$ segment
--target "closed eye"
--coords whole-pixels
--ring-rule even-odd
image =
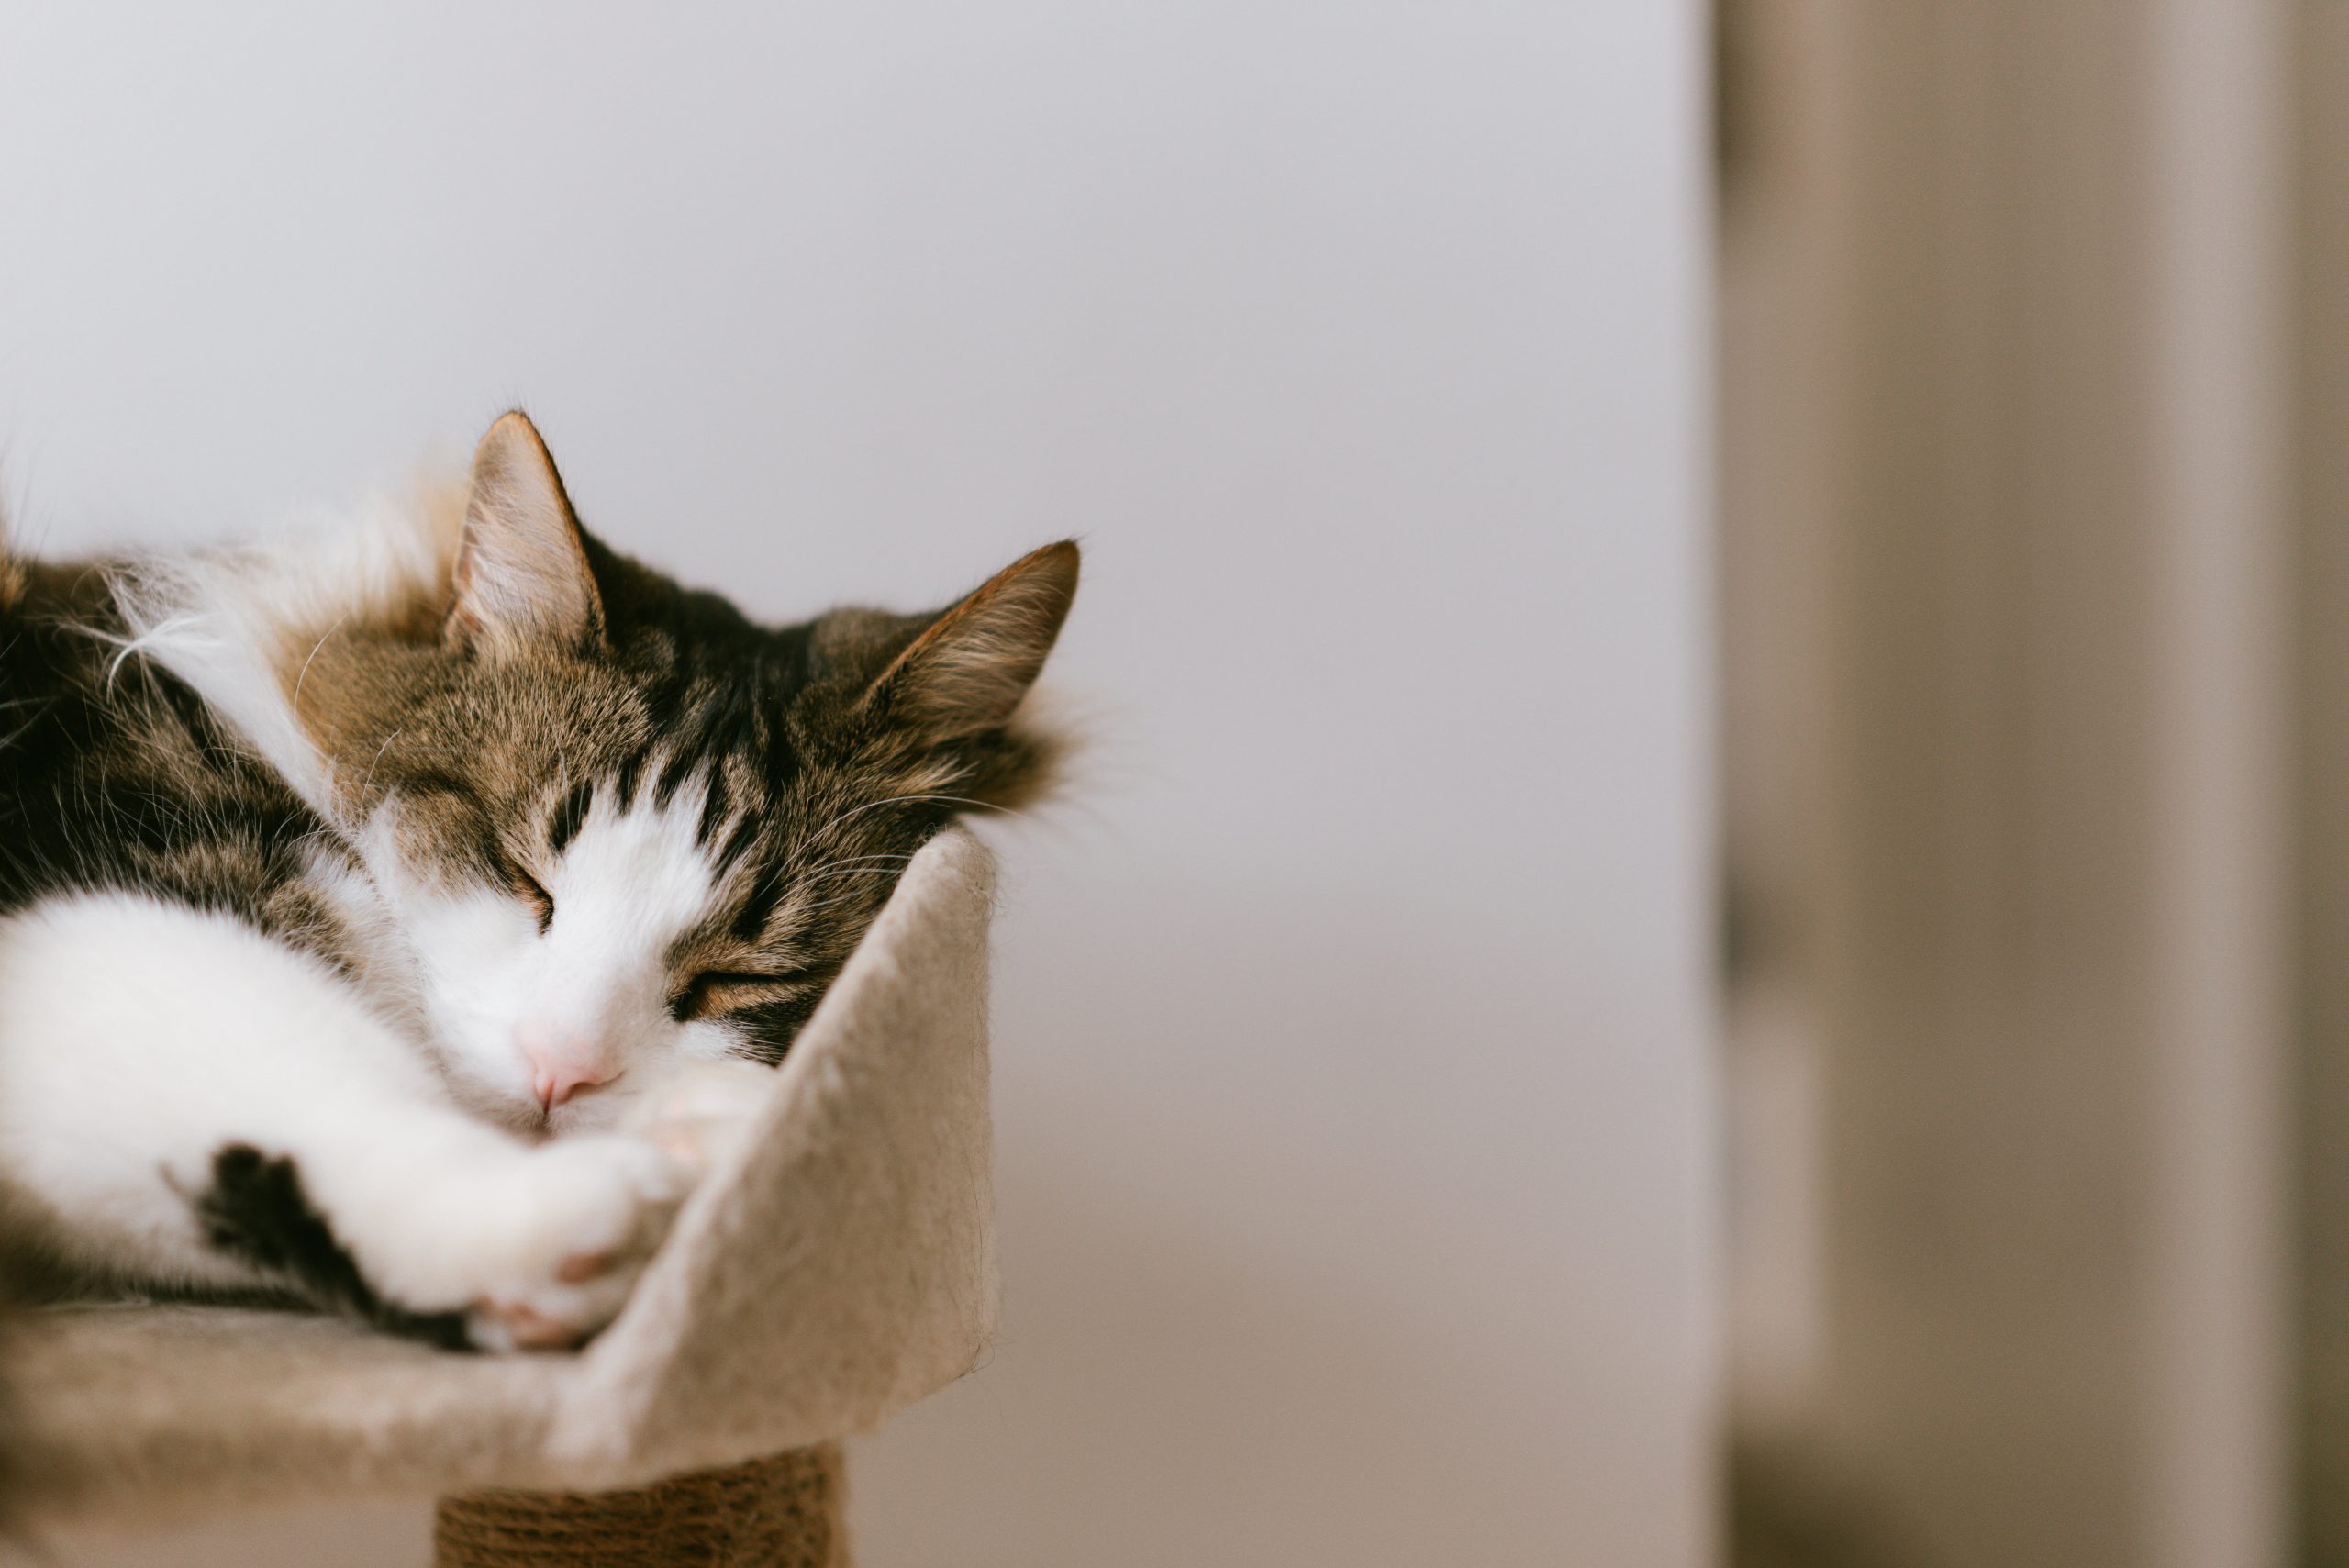
[[[555,906],[552,895],[534,876],[517,868],[513,874],[517,890],[532,905],[537,917],[540,933],[543,936],[550,929],[554,916]]]
[[[482,854],[494,871],[506,881],[515,893],[533,906],[540,933],[543,936],[550,929],[556,910],[553,897],[541,883],[505,853],[494,838],[484,838]]]
[[[770,974],[743,972],[707,971],[695,974],[671,1000],[670,1010],[676,1021],[685,1022],[783,998],[799,986],[805,977],[796,973]]]

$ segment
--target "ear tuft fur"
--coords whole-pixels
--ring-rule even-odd
[[[543,646],[578,647],[600,642],[604,632],[603,607],[577,519],[548,449],[528,417],[517,410],[502,416],[484,437],[474,457],[444,639],[451,645],[503,656]]]

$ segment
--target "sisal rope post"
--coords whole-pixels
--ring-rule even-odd
[[[500,1490],[446,1497],[439,1505],[434,1534],[436,1568],[849,1568],[843,1518],[842,1457],[838,1444],[825,1443],[730,1467],[680,1476],[641,1488],[596,1494]]]

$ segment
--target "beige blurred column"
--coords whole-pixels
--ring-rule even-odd
[[[2333,0],[2300,0],[2299,38],[2299,392],[2300,740],[2300,1072],[2302,1322],[2301,1492],[2306,1562],[2322,1568],[2349,1564],[2349,6]]]
[[[1762,1437],[1826,1452],[1878,1549],[1948,1564],[2247,1568],[2280,1561],[2287,1537],[2282,708],[2286,686],[2280,340],[2284,37],[2281,0],[1748,1],[1732,11],[1724,306],[1730,849],[1744,990],[1797,1000],[1815,1084],[1814,1321],[1795,1333],[1797,1387],[1762,1376]]]

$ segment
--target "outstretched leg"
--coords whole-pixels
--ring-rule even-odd
[[[615,1314],[689,1183],[688,1167],[642,1138],[597,1134],[532,1146],[458,1110],[419,1051],[328,967],[233,920],[128,894],[58,898],[0,921],[0,1188],[36,1241],[74,1269],[102,1279],[195,1287],[280,1286],[406,1333],[495,1349],[575,1343]]]

